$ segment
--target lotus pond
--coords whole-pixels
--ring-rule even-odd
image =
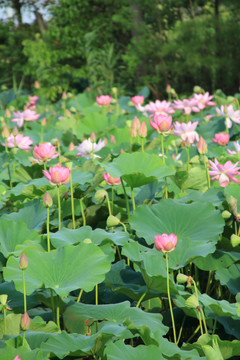
[[[86,359],[115,360],[208,359],[240,359],[240,173],[238,165],[240,158],[240,111],[239,107],[240,93],[230,98],[219,90],[212,96],[201,89],[189,98],[180,100],[176,97],[154,102],[148,100],[148,89],[144,88],[137,96],[117,98],[116,88],[112,96],[95,96],[89,91],[76,95],[65,93],[57,103],[51,104],[41,97],[22,94],[16,97],[10,90],[0,93],[1,143],[0,161],[1,165],[0,184],[1,211],[0,224],[0,264],[1,268],[0,301],[0,360]]]

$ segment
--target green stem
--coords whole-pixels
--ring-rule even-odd
[[[27,311],[27,307],[26,296],[26,290],[25,277],[24,270],[22,270],[22,275],[23,287],[24,303],[24,313],[28,312]]]
[[[108,206],[109,216],[111,216],[112,215],[110,202],[108,194],[107,195],[106,197]]]
[[[134,212],[136,208],[135,204],[135,201],[133,192],[133,188],[131,188],[131,192],[132,204],[133,210]]]
[[[79,293],[79,295],[77,301],[77,302],[81,302],[80,301],[83,291],[83,289],[81,289]]]
[[[139,300],[136,306],[137,309],[140,305],[143,299],[147,293],[148,291],[148,289],[146,289],[146,290],[142,295]]]
[[[119,258],[119,260],[122,260],[121,253],[119,248],[117,244],[116,246],[116,248]]]
[[[57,321],[57,325],[60,330],[60,308],[59,303],[59,299],[58,297],[57,302],[56,315]]]
[[[43,138],[44,126],[41,125],[41,132],[40,143],[43,143]]]
[[[25,340],[25,331],[23,331],[22,344],[22,346],[24,346]]]
[[[166,185],[164,190],[165,194],[165,199],[168,199],[168,196],[167,185]]]
[[[168,258],[168,254],[166,251],[166,263],[167,279],[167,291],[169,303],[169,305],[171,316],[173,328],[174,341],[176,345],[177,343],[176,332],[174,319],[172,307],[170,295],[169,279],[169,275]]]
[[[5,137],[5,152],[8,153],[7,139]]]
[[[7,335],[7,326],[6,311],[6,307],[3,308],[4,318],[4,335]]]
[[[13,188],[12,183],[11,176],[10,167],[8,164],[8,171],[9,179],[10,189],[12,189]]]
[[[43,163],[44,167],[44,170],[47,171],[47,168],[45,160]]]
[[[53,291],[54,290],[50,289],[51,297],[51,302],[52,310],[52,314],[53,322],[57,321],[56,320],[55,315],[55,309],[54,298]]]
[[[183,328],[186,318],[186,316],[184,316],[181,326],[179,331],[179,335],[177,341],[177,345],[179,343],[181,336]]]
[[[59,186],[57,186],[58,198],[58,217],[59,223],[58,230],[62,229],[61,228],[61,205],[60,194],[60,190]]]
[[[16,165],[15,161],[13,161],[13,177],[15,177],[15,171]]]
[[[50,239],[49,224],[49,217],[50,217],[49,215],[50,211],[48,206],[47,209],[47,244],[48,252],[50,252]]]
[[[121,179],[121,184],[123,188],[124,194],[125,195],[126,207],[128,218],[130,217],[129,205],[128,198],[124,184],[122,178]]]
[[[72,215],[73,229],[75,229],[75,219],[74,204],[73,190],[72,179],[72,172],[70,175],[70,184],[71,200]]]
[[[210,185],[211,187],[210,182],[210,178],[209,174],[206,160],[205,155],[203,155],[204,157],[204,165],[206,173],[207,182],[208,186],[208,189],[210,189]]]
[[[200,329],[200,325],[198,325],[198,326],[193,333],[186,342],[187,344],[190,340],[191,342],[191,340],[196,334],[199,330]]]
[[[205,332],[206,334],[208,334],[208,332],[206,322],[204,313],[201,307],[200,306],[200,311],[202,316]]]
[[[199,318],[199,322],[201,333],[202,336],[203,334],[203,330],[201,316],[200,307],[199,305],[197,309],[198,311]]]
[[[211,283],[211,279],[212,271],[209,271],[207,284],[205,292],[207,294]]]
[[[143,153],[144,151],[144,138],[141,138],[141,149]]]
[[[161,144],[162,154],[163,163],[165,166],[165,160],[164,145],[164,137],[162,133],[160,135],[161,140]]]
[[[98,284],[96,284],[95,289],[95,304],[98,305]]]
[[[111,198],[112,206],[112,214],[113,214],[114,200],[114,186],[112,186],[112,200]]]
[[[86,219],[83,207],[83,200],[84,199],[80,198],[80,206],[83,223],[83,226],[86,226]]]
[[[190,168],[189,163],[190,160],[189,155],[189,146],[186,146],[187,158],[187,172],[189,173]]]
[[[215,316],[214,325],[213,326],[212,335],[216,334],[215,333],[217,322],[217,320],[218,316]]]
[[[127,232],[127,230],[125,224],[120,221],[119,220],[119,225],[120,223],[123,227],[125,232]]]

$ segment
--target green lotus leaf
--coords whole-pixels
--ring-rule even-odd
[[[20,334],[20,321],[22,316],[21,314],[17,314],[11,313],[12,314],[8,314],[6,318],[7,326],[7,334],[10,335],[16,335]],[[2,338],[4,334],[4,322],[3,317],[0,321],[0,338]]]
[[[101,132],[102,131],[106,131],[106,130],[108,126],[108,118],[98,112],[94,112],[96,113],[91,113],[87,115],[83,118],[82,117],[81,122],[78,123],[76,131],[77,129],[77,133],[90,135],[94,128],[95,133]]]
[[[234,263],[240,260],[240,253],[236,252],[231,252],[217,249],[213,254],[208,254],[205,258],[201,257],[198,257],[193,260],[194,264],[200,269],[206,271],[212,271],[217,270],[228,267]]]
[[[14,359],[17,355],[22,359],[27,360],[47,360],[50,358],[46,355],[43,355],[42,351],[38,350],[40,349],[31,350],[26,342],[24,346],[20,346],[16,348],[15,347],[15,343],[19,343],[22,339],[22,335],[21,335],[16,338],[11,339],[6,341],[5,347],[1,347],[1,360],[10,360]]]
[[[205,256],[215,251],[215,246],[218,240],[218,236],[223,230],[224,222],[219,211],[218,211],[210,204],[200,202],[196,202],[189,204],[184,204],[174,200],[169,199],[162,200],[156,205],[149,207],[145,205],[139,206],[130,218],[130,224],[132,228],[136,230],[138,237],[143,237],[149,245],[153,245],[155,235],[165,233],[169,234],[174,233],[178,239],[176,249],[170,254],[169,258],[171,267],[181,267],[194,258],[198,256]]]
[[[138,347],[133,347],[129,345],[125,345],[123,341],[121,340],[120,340],[116,342],[108,344],[105,350],[105,354],[107,355],[107,359],[110,360],[135,360],[151,358],[151,360],[162,360],[166,359],[162,356],[162,352],[161,349],[156,346],[152,345],[146,346],[142,345],[136,346]]]
[[[112,163],[107,163],[101,164],[108,173],[115,178],[122,177],[122,179],[126,181],[127,185],[132,188],[141,186],[174,174],[175,170],[173,166],[167,166],[163,165],[162,161],[157,155],[137,152],[132,154],[125,153],[121,154],[118,158],[114,159]]]
[[[226,285],[231,293],[235,295],[239,292],[240,292],[240,264],[234,264],[227,268],[223,268],[216,271],[215,278],[220,281],[221,285]]]
[[[4,256],[6,258],[16,250],[16,246],[24,244],[25,242],[29,240],[36,241],[36,245],[39,244],[40,240],[41,240],[39,234],[34,230],[30,230],[25,223],[21,222],[7,221],[2,221],[1,219],[0,224],[0,251]]]
[[[27,294],[31,294],[35,290],[43,286],[53,289],[59,296],[65,297],[72,291],[81,288],[87,292],[92,290],[96,284],[101,283],[104,279],[105,275],[110,269],[110,264],[107,260],[105,255],[95,244],[85,244],[83,243],[76,246],[68,246],[54,250],[49,253],[40,252],[33,249],[26,249],[25,253],[28,260],[28,266],[25,271],[26,287]],[[18,264],[19,260],[13,257],[10,257],[4,270],[4,277],[8,282],[13,280],[17,290],[23,292],[22,279],[22,274]]]
[[[237,199],[237,212],[240,213],[240,197],[239,184],[231,183],[224,189],[224,193],[233,197],[236,199]]]

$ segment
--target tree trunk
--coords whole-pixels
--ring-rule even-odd
[[[40,29],[40,32],[43,33],[46,31],[46,25],[43,18],[42,14],[38,12],[37,8],[35,11],[34,9],[34,14],[35,14],[38,25]]]
[[[22,23],[22,16],[21,12],[22,2],[21,4],[19,0],[11,0],[12,4],[12,8],[15,10],[18,22],[18,23],[21,27]]]

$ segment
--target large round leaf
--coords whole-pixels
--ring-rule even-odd
[[[83,243],[77,246],[69,246],[47,253],[39,252],[33,249],[28,249],[25,251],[28,261],[28,266],[25,272],[26,286],[27,294],[31,294],[35,290],[43,286],[53,289],[59,296],[67,296],[72,291],[81,288],[87,292],[92,290],[96,284],[101,283],[104,279],[105,275],[110,269],[110,263],[106,260],[106,256],[95,244],[85,244]],[[19,259],[10,257],[4,270],[4,276],[5,280],[9,281],[13,280],[17,290],[23,292],[22,279],[22,272],[19,268]]]
[[[157,155],[137,152],[132,154],[124,153],[122,154],[111,163],[106,164],[102,164],[106,171],[110,173],[110,175],[116,178],[121,176],[126,182],[128,186],[132,187],[132,188],[141,186],[163,178],[170,175],[174,174],[175,170],[173,166],[164,166],[162,161]]]
[[[170,259],[170,263],[172,267],[183,266],[193,258],[197,256],[205,256],[210,253],[214,252],[216,243],[219,235],[223,230],[224,222],[219,211],[218,211],[210,204],[206,204],[202,202],[197,202],[189,204],[184,204],[174,200],[169,199],[160,201],[160,203],[149,208],[145,205],[138,207],[134,213],[130,218],[131,227],[137,231],[137,235],[144,238],[149,245],[153,244],[155,235],[165,233],[169,234],[173,233],[177,235],[178,240],[176,248],[171,254]]]

